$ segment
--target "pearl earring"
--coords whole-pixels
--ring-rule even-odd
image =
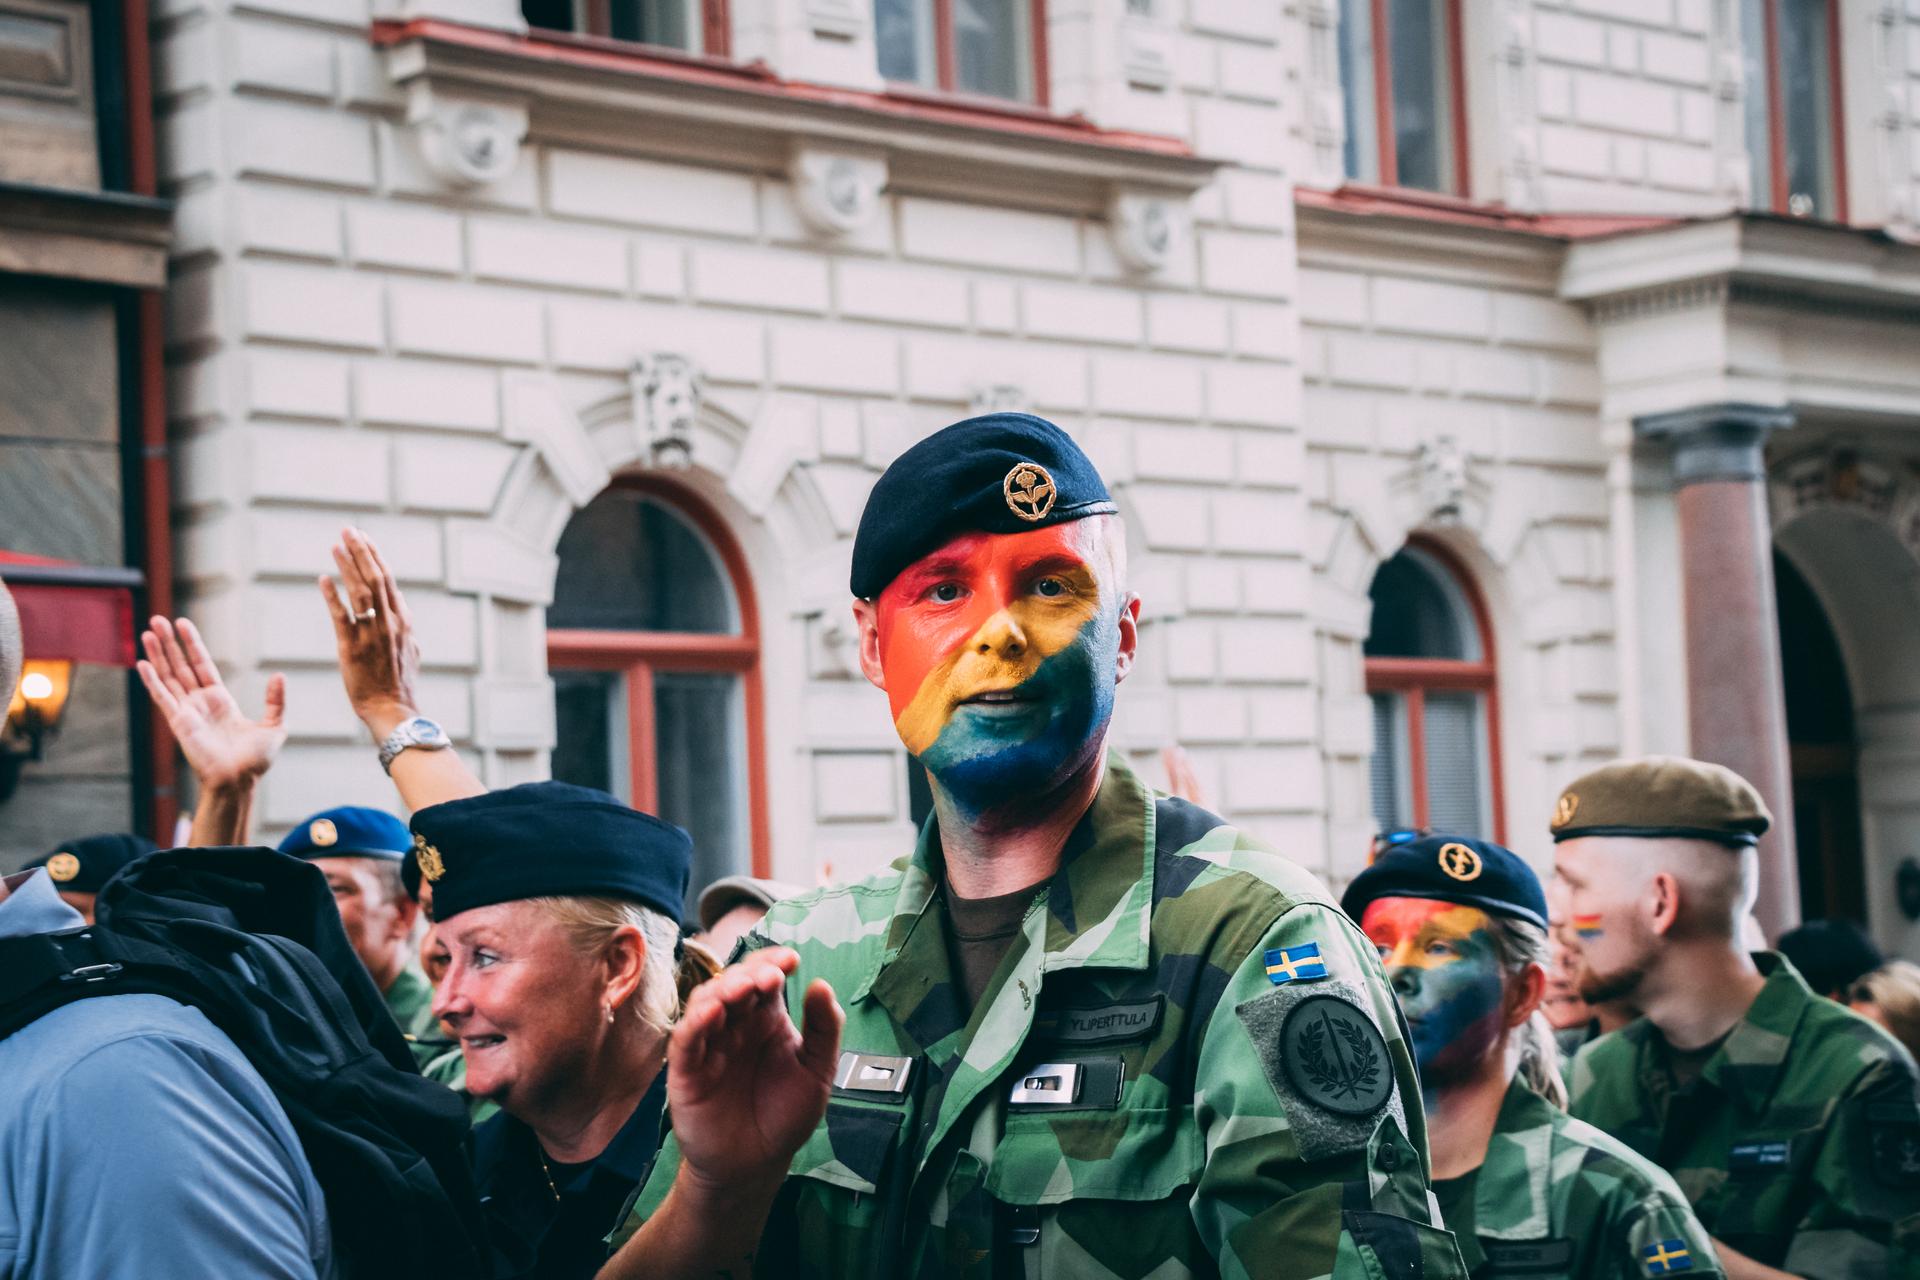
[[[613,1025],[615,1018],[614,1010],[611,1005],[605,1006],[606,1019],[607,1025]]]

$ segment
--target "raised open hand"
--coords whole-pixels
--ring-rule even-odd
[[[416,684],[421,660],[411,618],[394,576],[369,538],[358,529],[348,528],[331,552],[340,574],[338,586],[332,577],[322,575],[318,583],[333,623],[342,678],[352,707],[378,743],[396,726],[417,713]]]
[[[845,1016],[826,981],[816,979],[805,992],[802,1030],[788,1016],[784,998],[785,979],[799,964],[794,951],[778,948],[754,952],[695,990],[673,1032],[668,1051],[668,1102],[684,1160],[682,1173],[718,1189],[770,1177],[777,1180],[825,1112]]]
[[[249,784],[268,770],[286,738],[284,677],[276,673],[268,680],[264,711],[258,721],[245,717],[222,678],[194,624],[184,617],[174,623],[155,615],[141,638],[146,658],[136,664],[141,678],[203,788],[218,788]]]

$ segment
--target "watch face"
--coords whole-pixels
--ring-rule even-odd
[[[443,729],[435,722],[421,716],[408,723],[407,727],[411,736],[417,744],[426,745],[445,743],[449,741]]]

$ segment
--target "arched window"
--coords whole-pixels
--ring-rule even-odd
[[[1374,743],[1371,772],[1371,807],[1382,830],[1415,827],[1502,838],[1495,667],[1485,611],[1454,557],[1432,543],[1411,543],[1379,567],[1371,586],[1372,626],[1364,647],[1366,684],[1373,703]]]
[[[757,617],[744,559],[715,510],[690,493],[649,478],[620,480],[575,514],[561,536],[554,600],[548,611],[548,659],[555,687],[557,739],[551,762],[553,778],[608,790],[628,803],[676,823],[691,832],[695,847],[689,899],[720,875],[767,872],[767,849]]]

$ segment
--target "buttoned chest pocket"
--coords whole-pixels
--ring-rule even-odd
[[[998,1250],[1012,1254],[1028,1276],[1153,1275],[1166,1278],[1210,1271],[1212,1264],[1192,1226],[1188,1206],[1204,1165],[1203,1144],[1191,1108],[1121,1108],[1108,1111],[1009,1113],[987,1175],[985,1189],[1001,1207]]]
[[[805,1274],[823,1276],[864,1275],[880,1245],[886,1187],[899,1161],[906,1157],[899,1151],[908,1108],[835,1100],[790,1164],[787,1184],[795,1249],[790,1258],[773,1260],[781,1267],[798,1268],[802,1259],[813,1265]],[[796,1269],[782,1274],[802,1274]]]

